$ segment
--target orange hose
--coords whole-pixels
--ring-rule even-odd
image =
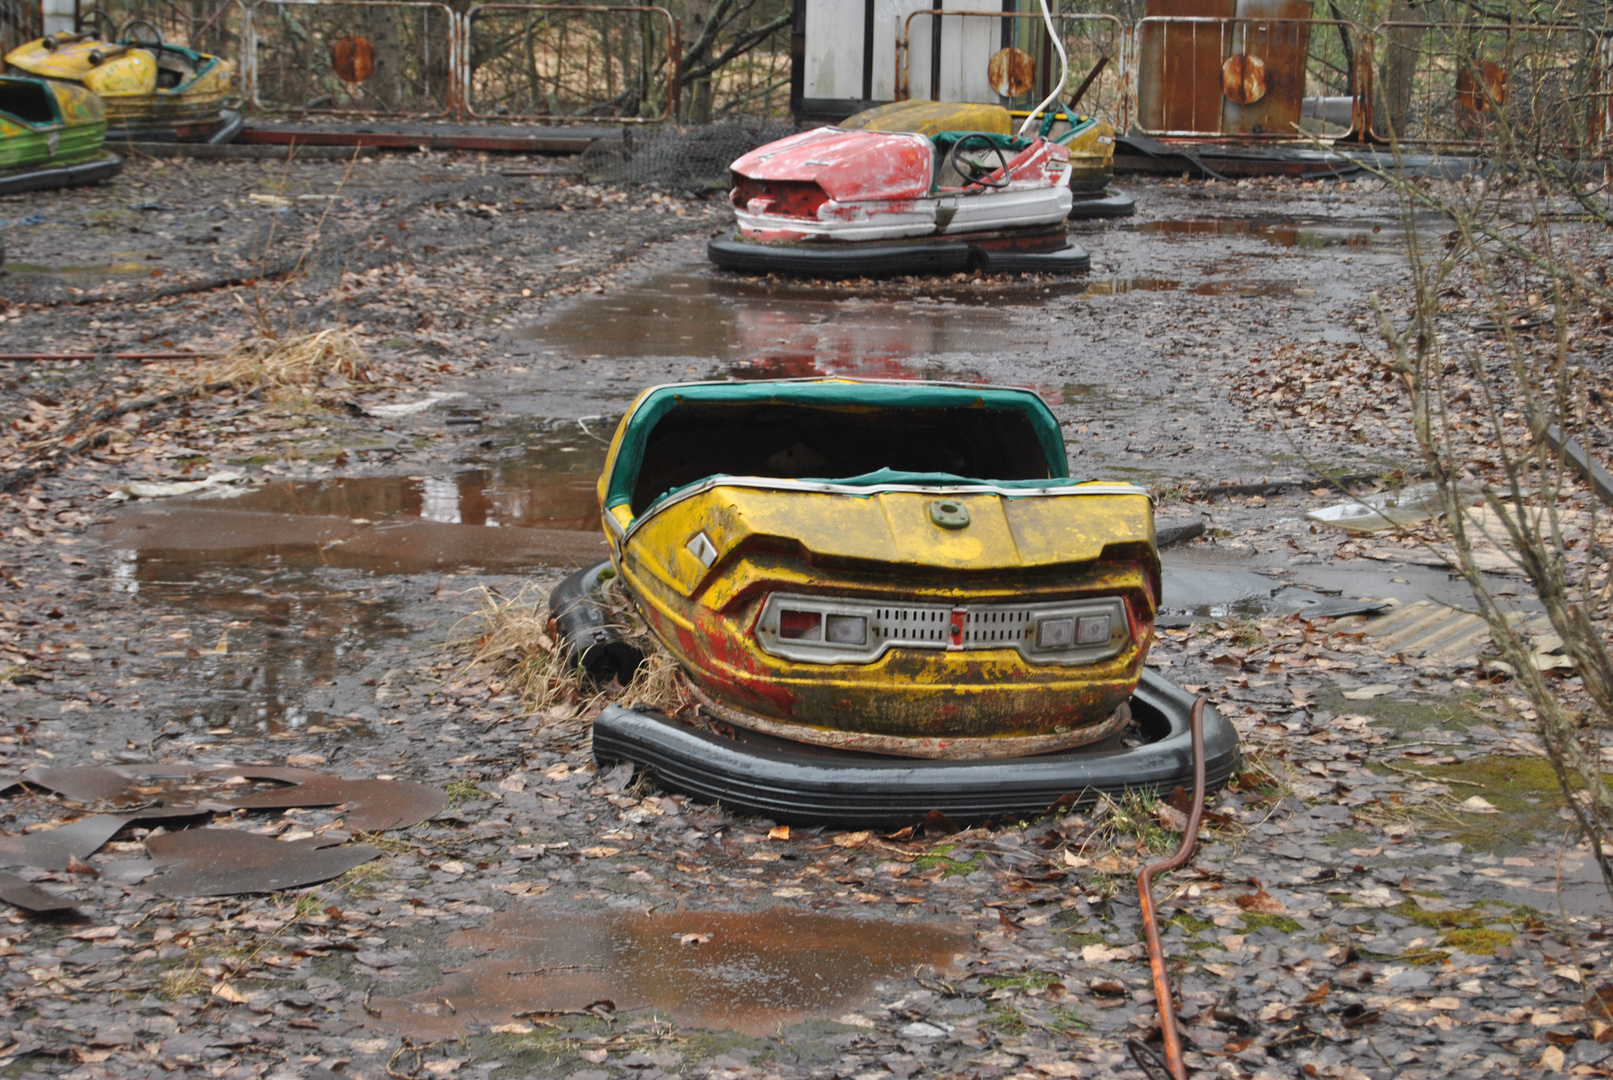
[[[1176,852],[1166,859],[1145,866],[1138,875],[1139,897],[1163,1042],[1164,1062],[1141,1041],[1131,1040],[1128,1045],[1140,1068],[1154,1076],[1160,1063],[1164,1065],[1171,1080],[1189,1080],[1177,1027],[1174,1001],[1165,964],[1164,950],[1157,923],[1152,889],[1152,876],[1178,868],[1188,861],[1195,846],[1204,811],[1206,766],[1204,748],[1203,715],[1206,699],[1200,696],[1192,707],[1190,724],[1194,771],[1193,803],[1181,842]]]

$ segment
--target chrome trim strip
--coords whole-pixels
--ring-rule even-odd
[[[810,482],[783,478],[724,476],[712,478],[682,489],[655,505],[651,511],[634,519],[622,535],[624,543],[642,526],[666,509],[718,487],[737,487],[768,490],[847,495],[851,497],[866,497],[887,493],[948,494],[994,494],[1007,498],[1032,498],[1056,496],[1115,495],[1141,495],[1153,502],[1152,492],[1133,484],[1096,482],[1076,483],[1061,487],[1022,489],[1001,487],[987,483],[965,483],[953,485],[924,485],[896,484],[868,486]]]
[[[755,623],[755,640],[764,653],[799,663],[826,664],[870,664],[894,649],[966,651],[1013,649],[1028,663],[1066,666],[1101,662],[1119,654],[1131,640],[1125,604],[1119,596],[1101,596],[1040,602],[940,603],[934,601],[779,593],[769,594]],[[778,633],[778,612],[785,606],[804,611],[864,618],[867,635],[861,645],[829,642],[822,637],[812,640],[780,637]],[[1103,643],[1042,649],[1035,646],[1033,638],[1038,619],[1049,616],[1077,618],[1098,615],[1110,617],[1110,638]],[[964,641],[951,644],[948,629],[954,616],[964,615]],[[1016,632],[1003,637],[993,637],[999,626]],[[826,621],[820,624],[820,635],[826,631]]]

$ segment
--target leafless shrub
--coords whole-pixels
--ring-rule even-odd
[[[1490,97],[1486,120],[1493,127],[1487,168],[1458,183],[1409,178],[1400,145],[1395,147],[1396,168],[1382,173],[1399,195],[1408,238],[1411,296],[1408,308],[1373,297],[1392,370],[1410,401],[1416,450],[1438,489],[1455,561],[1523,699],[1579,829],[1613,898],[1613,796],[1603,778],[1602,761],[1613,710],[1613,670],[1605,635],[1612,592],[1605,513],[1559,448],[1565,435],[1594,448],[1610,443],[1604,412],[1589,397],[1608,341],[1602,327],[1613,300],[1606,282],[1610,252],[1607,204],[1587,161],[1566,150],[1562,132],[1542,132]],[[1489,574],[1497,550],[1524,576],[1573,663],[1573,676],[1541,668],[1539,655],[1516,629],[1517,618]],[[1429,210],[1442,216],[1441,232],[1428,231]],[[1460,57],[1460,39],[1447,44]]]

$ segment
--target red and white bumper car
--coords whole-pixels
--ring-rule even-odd
[[[750,273],[780,272],[829,276],[953,272],[965,270],[1080,272],[1089,268],[1089,254],[1068,239],[1064,222],[1071,208],[1069,155],[1066,147],[1042,137],[1024,139],[984,132],[943,132],[937,135],[819,128],[776,141],[744,155],[731,165],[738,236],[710,242],[707,255],[720,267]]]

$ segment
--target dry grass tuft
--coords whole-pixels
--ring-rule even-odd
[[[490,667],[517,693],[530,711],[537,712],[562,704],[575,704],[585,695],[581,673],[566,663],[558,644],[549,631],[549,591],[530,584],[513,597],[502,598],[484,586],[479,589],[478,609],[455,626],[455,637],[451,644],[469,650],[469,666]]]
[[[660,712],[669,716],[678,716],[694,704],[684,673],[674,660],[663,652],[655,649],[647,649],[645,662],[639,669],[632,681],[617,697],[631,708]]]
[[[301,397],[328,378],[339,377],[349,380],[363,380],[369,369],[361,349],[353,337],[343,330],[329,329],[316,333],[285,339],[263,339],[242,345],[197,374],[201,384],[228,384],[243,392],[261,390],[271,397]]]
[[[527,710],[534,714],[570,704],[586,715],[615,701],[676,716],[694,703],[683,674],[673,659],[659,649],[619,590],[606,587],[603,598],[623,636],[644,652],[647,659],[626,688],[614,681],[601,688],[586,678],[579,669],[567,663],[550,625],[548,591],[530,584],[513,597],[504,598],[482,587],[475,612],[457,624],[451,645],[469,652],[468,666],[491,668],[522,700]]]

